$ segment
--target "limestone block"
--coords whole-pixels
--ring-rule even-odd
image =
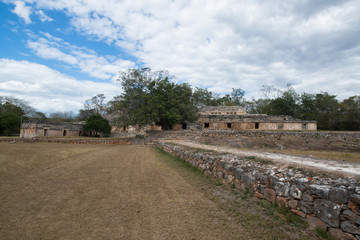
[[[357,214],[358,215],[360,215],[360,195],[356,194],[354,194],[350,196],[348,204],[348,207],[353,210],[353,212]]]
[[[339,229],[333,228],[329,228],[329,231],[330,235],[331,235],[337,239],[342,240],[357,240],[354,236]]]
[[[301,199],[302,197],[302,192],[297,186],[293,185],[290,188],[290,196],[291,196],[296,199]]]
[[[341,228],[343,231],[358,235],[360,235],[360,228],[353,224],[348,221],[345,221],[341,223]]]
[[[251,174],[247,173],[241,175],[241,179],[245,186],[249,188],[253,188],[255,186],[256,182],[255,178],[253,178]]]
[[[310,185],[310,194],[312,194],[316,195],[321,198],[326,199],[328,198],[329,191],[331,187],[332,186],[324,185],[318,185],[312,184],[314,185]]]
[[[322,199],[316,199],[314,202],[314,210],[316,217],[317,217],[326,223],[333,227],[339,227],[340,223],[340,218],[341,206],[332,202],[328,200]]]
[[[303,201],[308,202],[313,202],[314,200],[314,198],[310,195],[306,193],[305,193],[302,195]]]
[[[287,208],[287,199],[283,197],[277,196],[276,199],[276,203],[277,203],[279,207],[283,208]]]
[[[308,215],[306,217],[308,224],[310,230],[313,230],[317,228],[321,229],[326,231],[327,229],[327,224],[320,220],[319,218]]]
[[[272,189],[276,188],[275,187],[275,183],[276,185],[277,181],[278,183],[280,178],[276,176],[270,176],[268,179],[268,187]]]
[[[353,223],[355,223],[359,225],[360,225],[360,216],[356,215],[353,211],[349,210],[346,210],[341,214],[340,219],[343,220],[348,220]]]
[[[276,194],[276,195],[286,197],[290,196],[289,195],[290,183],[286,182],[287,183],[282,182],[279,182],[275,183],[274,187]]]
[[[328,199],[333,202],[341,204],[343,204],[347,203],[347,198],[348,200],[347,194],[348,194],[346,189],[344,188],[342,188],[332,187],[329,191]]]
[[[234,176],[233,176],[229,174],[226,178],[227,183],[230,184],[233,182]]]
[[[235,169],[234,177],[237,179],[241,179],[241,176],[244,172],[245,171],[241,168],[239,167]]]
[[[313,207],[312,203],[305,202],[303,201],[299,201],[298,207],[305,213],[308,214],[312,214],[314,211],[314,205]]]
[[[288,201],[288,206],[292,209],[296,209],[298,206],[298,201],[296,200],[292,200]]]
[[[265,188],[264,190],[264,194],[263,194],[265,199],[272,203],[275,203],[276,198],[276,194],[274,190],[269,188]]]

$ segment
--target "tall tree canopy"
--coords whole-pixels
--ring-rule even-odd
[[[94,136],[98,137],[99,135],[107,136],[109,135],[111,131],[111,127],[108,120],[103,117],[98,113],[92,115],[87,119],[83,128],[86,131],[92,131]]]
[[[25,114],[21,107],[9,102],[1,103],[0,101],[0,134],[2,135],[6,135],[19,134],[20,130],[21,119]]]
[[[84,120],[88,119],[91,115],[95,114],[99,114],[103,116],[106,115],[106,114],[108,110],[108,103],[104,102],[106,98],[104,94],[99,94],[95,96],[94,96],[91,98],[86,100],[84,104],[84,109],[81,109],[79,112],[78,119],[83,121]]]
[[[124,93],[118,96],[114,100],[110,102],[110,108],[113,112],[117,111],[120,115],[118,119],[121,125],[127,126],[136,124],[142,126],[146,124],[156,123],[166,129],[171,129],[174,124],[180,122],[196,120],[196,116],[197,110],[192,97],[192,90],[189,84],[184,83],[178,84],[171,81],[174,80],[174,76],[172,76],[166,71],[152,71],[148,68],[143,68],[139,69],[130,69],[125,72],[121,72],[119,80],[123,88]]]

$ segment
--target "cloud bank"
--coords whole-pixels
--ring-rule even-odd
[[[78,109],[83,108],[83,103],[88,99],[102,92],[111,99],[113,96],[121,94],[122,90],[119,84],[115,84],[89,81],[80,81],[65,75],[44,65],[39,64],[26,61],[18,61],[6,59],[0,59],[0,96],[10,96],[28,101],[38,110],[43,112],[72,111],[76,112]]]
[[[360,93],[360,0],[324,0],[316,1],[304,0],[286,1],[226,0],[222,1],[208,0],[187,1],[183,0],[136,1],[96,0],[28,0],[15,2],[14,12],[27,23],[31,22],[29,10],[45,13],[56,11],[66,14],[71,28],[78,34],[85,37],[90,41],[101,42],[125,52],[136,59],[136,66],[148,66],[155,70],[164,69],[177,76],[179,81],[185,81],[194,86],[206,87],[217,93],[223,93],[233,88],[241,88],[246,91],[246,98],[258,97],[262,85],[271,85],[281,89],[288,83],[292,84],[296,91],[313,93],[324,91],[337,95],[340,100]],[[28,38],[27,45],[39,58],[55,60],[66,65],[70,65],[89,76],[104,80],[114,79],[118,70],[135,66],[134,62],[125,60],[120,56],[102,56],[100,52],[57,39],[46,32],[40,38]]]

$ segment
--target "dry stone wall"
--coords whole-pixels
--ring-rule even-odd
[[[75,144],[90,144],[111,145],[117,145],[138,144],[144,141],[143,140],[137,139],[126,139],[128,138],[120,139],[95,139],[97,138],[90,139],[92,138],[86,139],[74,139],[68,138],[70,139],[62,138],[37,138],[29,139],[9,138],[0,138],[0,142],[4,142],[15,143],[19,142],[30,143],[42,142],[51,143]]]
[[[328,231],[334,236],[340,239],[360,239],[360,181],[354,178],[326,178],[307,175],[299,169],[285,168],[279,168],[264,160],[227,154],[221,155],[211,152],[197,152],[193,149],[167,143],[159,143],[159,147],[172,155],[177,156],[203,171],[207,175],[217,178],[224,183],[228,184],[232,184],[238,188],[247,188],[252,190],[256,197],[267,200],[289,210],[307,220],[310,228],[319,228]]]
[[[149,143],[155,143],[161,140],[171,139],[196,141],[202,143],[211,144],[219,146],[239,147],[252,148],[285,148],[296,149],[319,150],[344,151],[360,151],[360,132],[327,132],[291,131],[242,131],[220,130],[211,130],[207,131],[174,131],[148,132],[147,141]]]

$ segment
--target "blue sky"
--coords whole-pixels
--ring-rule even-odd
[[[263,85],[285,88],[287,83],[291,83],[297,92],[317,93],[321,91],[326,91],[343,99],[360,93],[360,0],[320,0],[316,1],[304,0],[286,1],[226,0],[222,1],[208,0],[189,1],[185,0],[124,1],[112,0],[11,0],[0,0],[0,96],[11,96],[29,101],[32,106],[43,112],[66,111],[76,111],[83,107],[84,101],[100,93],[106,94],[108,100],[122,92],[120,84],[116,82],[118,73],[127,69],[145,66],[157,70],[164,69],[176,76],[178,81],[187,82],[193,86],[206,87],[217,93],[224,93],[233,88],[245,89],[247,99],[261,97],[261,89]]]

